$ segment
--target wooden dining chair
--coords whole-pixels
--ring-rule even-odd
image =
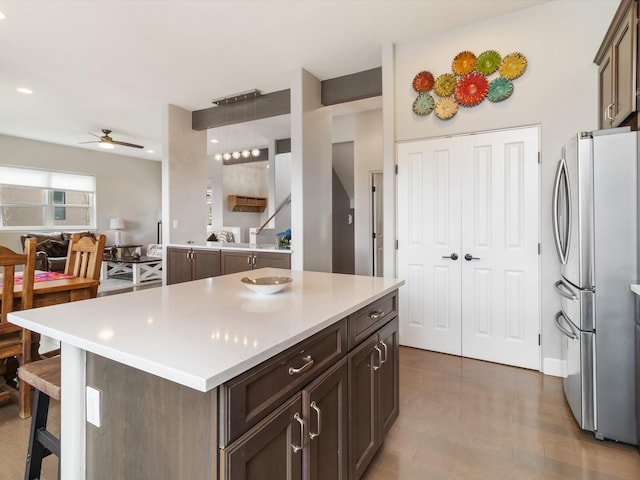
[[[102,265],[104,248],[106,241],[106,235],[100,235],[95,239],[89,236],[82,237],[78,234],[73,234],[70,240],[66,264],[64,273],[70,275],[77,277],[88,278],[96,280],[100,280],[100,272]],[[91,293],[91,297],[96,298],[98,287],[96,286]]]
[[[14,357],[18,357],[18,365],[21,366],[31,361],[31,332],[8,322],[7,316],[18,305],[20,310],[32,309],[33,301],[34,275],[36,255],[36,243],[34,239],[28,239],[25,243],[24,253],[20,254],[0,245],[0,267],[2,267],[2,295],[0,323],[0,361],[6,364],[6,360]],[[19,381],[18,392],[6,383],[4,376],[0,376],[0,401],[9,398],[17,402],[19,407],[19,417],[25,418],[31,415],[30,386],[24,382]],[[15,279],[17,266],[23,266],[22,279],[16,286]]]

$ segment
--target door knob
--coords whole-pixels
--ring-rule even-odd
[[[474,257],[470,254],[465,254],[464,258],[468,261],[474,260],[478,260],[481,258],[477,257]]]
[[[443,259],[447,259],[448,258],[454,260],[454,261],[458,259],[459,258],[457,253],[452,253],[451,255],[447,256],[442,256]]]

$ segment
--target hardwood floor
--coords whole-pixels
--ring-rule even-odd
[[[542,480],[569,479],[615,479],[636,480],[640,478],[640,455],[636,447],[608,441],[596,441],[593,434],[581,431],[565,402],[561,378],[542,375],[538,372],[403,347],[400,351],[400,415],[372,464],[363,476],[363,480],[470,479],[538,479]]]
[[[375,459],[363,476],[363,480],[472,480],[529,479],[544,480],[577,479],[600,480],[636,480],[640,478],[640,455],[636,447],[607,441],[596,441],[592,434],[579,430],[564,399],[561,379],[526,370],[403,347],[400,351],[400,415]],[[16,405],[8,404],[0,407],[0,480],[22,479],[30,422],[18,419]],[[42,480],[55,479],[57,474],[57,458],[45,458]],[[56,431],[59,420],[59,405],[54,405],[50,414],[52,430]]]

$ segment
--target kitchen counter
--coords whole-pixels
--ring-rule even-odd
[[[274,295],[259,295],[248,290],[239,282],[246,272],[112,296],[99,297],[94,300],[11,313],[9,321],[67,344],[203,392],[211,389],[278,353],[402,285],[395,279],[273,269],[261,269],[252,272],[252,277],[271,276],[290,276],[295,280],[283,291]]]
[[[291,254],[291,248],[280,248],[273,244],[261,244],[239,243],[215,242],[197,242],[199,243],[183,244],[168,244],[169,247],[194,248],[198,248],[216,250],[232,250],[255,251],[289,254]]]
[[[248,291],[240,281],[245,272],[38,309],[16,312],[9,315],[10,322],[59,340],[62,348],[62,452],[61,479],[104,478],[104,462],[126,462],[129,456],[122,458],[121,431],[140,432],[127,448],[164,449],[174,441],[194,442],[177,451],[155,452],[165,463],[162,468],[184,468],[183,458],[175,459],[171,455],[188,455],[194,478],[208,478],[218,468],[210,449],[216,446],[217,415],[223,415],[227,407],[220,405],[220,413],[216,415],[219,386],[391,293],[405,283],[396,279],[264,268],[253,272],[254,276],[291,276],[294,282],[280,293],[264,296]],[[99,429],[86,422],[86,385],[95,385],[91,379],[107,370],[115,371],[121,387],[110,381],[96,386],[101,392],[102,424]],[[179,478],[169,471],[158,471],[153,461],[143,464],[148,471],[137,478]],[[165,437],[173,421],[190,434],[180,440]],[[196,452],[206,444],[209,454]],[[139,467],[118,466],[123,469]]]

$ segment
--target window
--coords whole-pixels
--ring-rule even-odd
[[[49,171],[0,165],[0,230],[18,230],[59,227],[72,228],[95,228],[95,177],[91,175]]]

